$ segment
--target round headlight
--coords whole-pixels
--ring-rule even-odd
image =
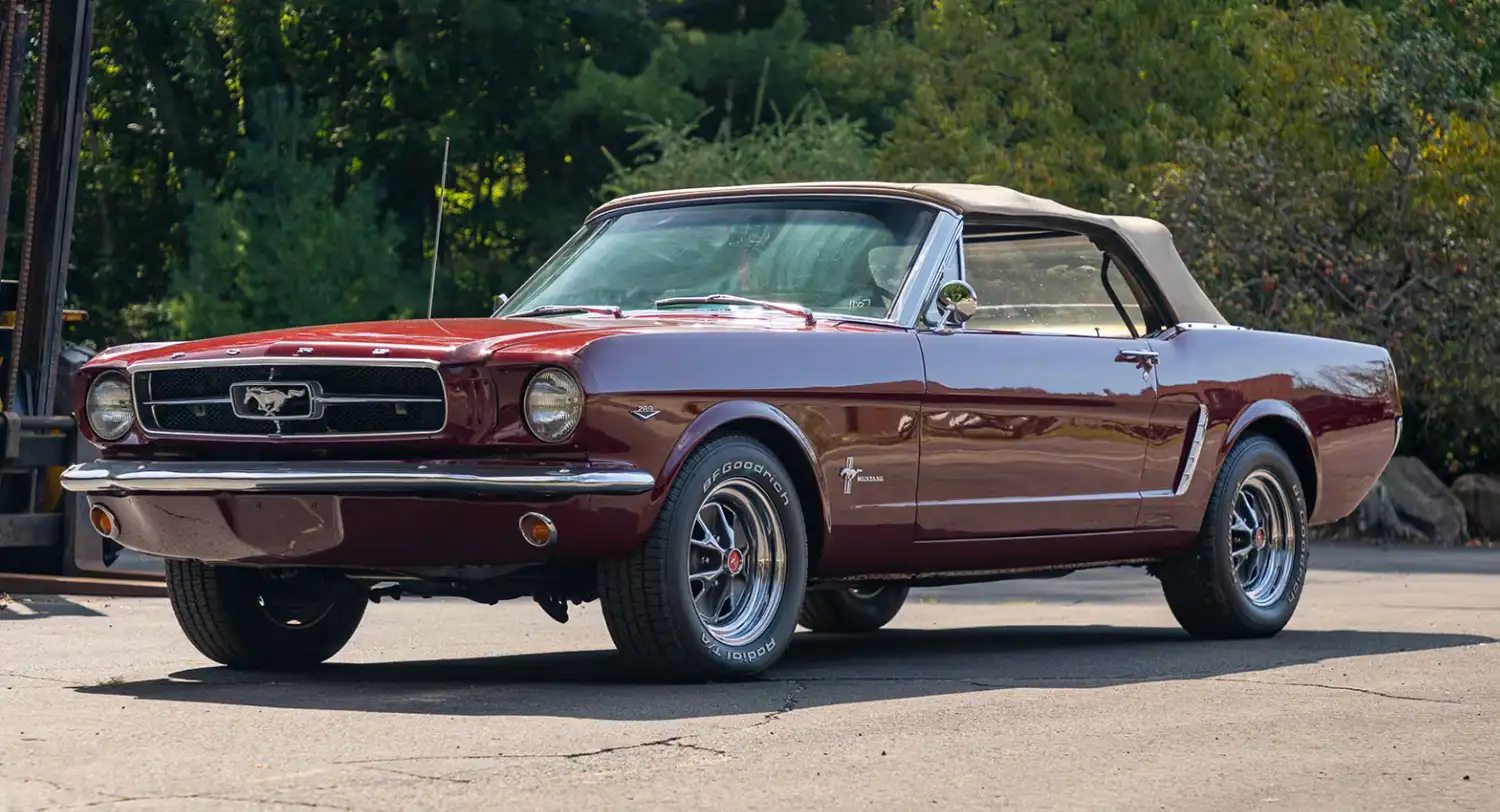
[[[560,368],[548,368],[537,373],[527,386],[524,399],[524,414],[528,428],[539,439],[545,442],[560,442],[566,440],[578,425],[583,409],[583,393],[580,385],[572,375]]]
[[[88,422],[95,434],[103,440],[112,441],[123,437],[133,425],[134,417],[131,388],[125,376],[116,372],[109,372],[101,375],[90,385],[86,401],[85,409]]]

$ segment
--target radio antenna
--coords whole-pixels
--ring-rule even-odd
[[[445,144],[440,183],[440,194],[435,229],[427,318],[432,318],[438,260],[439,245],[441,236],[443,212],[446,190],[446,174],[448,163],[451,137],[445,137]]]

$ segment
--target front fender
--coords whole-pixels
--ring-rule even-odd
[[[800,450],[807,466],[812,472],[821,494],[824,485],[823,478],[813,446],[801,428],[781,410],[764,402],[748,400],[736,400],[717,403],[700,413],[680,435],[658,473],[656,489],[653,493],[653,501],[659,501],[665,494],[689,454],[708,437],[732,423],[743,421],[756,421],[774,426],[790,438]]]

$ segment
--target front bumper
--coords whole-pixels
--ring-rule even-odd
[[[62,486],[70,491],[104,495],[250,493],[283,494],[344,494],[397,493],[407,495],[450,496],[468,495],[536,499],[578,495],[634,495],[650,491],[656,484],[651,474],[632,468],[599,469],[586,466],[502,466],[477,463],[327,462],[269,463],[93,461],[72,466],[61,475]]]
[[[494,464],[475,462],[151,462],[103,460],[75,465],[63,473],[62,484],[115,515],[118,543],[131,550],[169,558],[266,566],[328,566],[355,570],[402,571],[465,566],[512,566],[558,561],[584,561],[621,553],[637,546],[646,535],[654,477],[642,471],[626,467]],[[555,525],[556,539],[544,547],[533,547],[522,538],[518,521],[531,511],[542,514]]]

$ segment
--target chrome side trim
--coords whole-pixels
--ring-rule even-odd
[[[1195,422],[1194,436],[1189,447],[1183,470],[1177,486],[1173,495],[1177,497],[1184,496],[1191,484],[1195,473],[1205,438],[1206,427],[1208,420],[1208,411],[1206,405],[1200,404]]]
[[[872,506],[883,508],[899,508],[929,506],[940,506],[944,507],[1024,504],[1077,503],[1182,497],[1186,494],[1192,482],[1203,448],[1208,420],[1207,406],[1200,403],[1184,467],[1174,490],[1157,489],[1127,492],[1070,494],[1053,496],[993,497],[917,502],[882,503]]]
[[[254,493],[304,493],[337,494],[379,492],[413,495],[459,494],[522,497],[542,497],[586,494],[631,495],[650,491],[656,483],[652,474],[634,469],[592,470],[586,467],[550,466],[499,466],[474,464],[371,462],[244,463],[101,461],[74,464],[62,473],[62,487],[73,492],[104,495]]]

